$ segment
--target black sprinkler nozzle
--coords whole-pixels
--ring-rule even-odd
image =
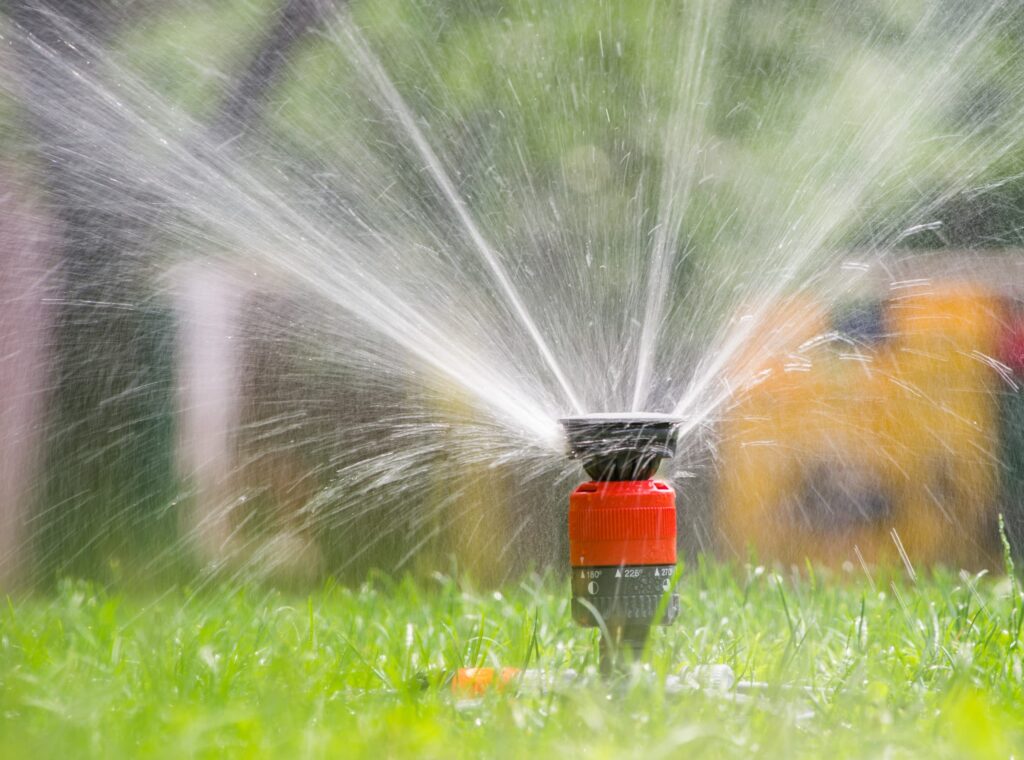
[[[588,475],[595,481],[627,481],[646,480],[653,477],[662,459],[675,455],[679,419],[670,415],[645,413],[599,413],[560,419],[565,431],[571,457],[581,460]]]

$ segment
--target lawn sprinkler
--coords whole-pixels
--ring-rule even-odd
[[[595,414],[561,419],[571,457],[580,460],[591,480],[578,486],[569,498],[569,535],[573,618],[579,625],[600,628],[600,674],[609,677],[640,656],[653,624],[668,625],[679,615],[679,597],[671,591],[677,562],[675,493],[669,484],[653,479],[661,460],[674,455],[679,420],[664,414]],[[451,687],[456,694],[473,697],[514,684],[553,684],[574,679],[575,671],[554,676],[538,671],[522,671],[516,668],[462,668],[455,674]],[[682,685],[707,686],[700,678],[718,687],[735,679],[727,666],[699,666],[674,677]]]
[[[677,562],[675,492],[669,484],[653,478],[662,459],[674,456],[679,419],[659,414],[593,414],[562,419],[571,457],[580,460],[591,480],[578,486],[569,498],[569,534],[573,620],[583,626],[600,628],[600,669],[605,676],[614,673],[624,662],[625,651],[634,659],[641,654],[652,624],[670,625],[679,614],[679,598],[670,592]]]

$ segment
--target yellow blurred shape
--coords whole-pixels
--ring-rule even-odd
[[[944,562],[961,566],[986,565],[990,559],[997,483],[996,409],[991,390],[993,371],[985,360],[995,352],[1001,314],[997,297],[972,284],[927,282],[899,290],[882,306],[888,337],[872,346],[813,339],[831,329],[824,311],[803,301],[783,304],[750,341],[751,348],[739,354],[731,377],[739,389],[723,425],[715,512],[724,547],[743,557],[751,548],[759,560],[798,564],[805,560],[834,565],[849,561],[922,563]],[[765,350],[755,344],[763,335]]]

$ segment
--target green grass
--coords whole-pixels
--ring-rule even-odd
[[[714,757],[1007,757],[1024,749],[1020,594],[1008,579],[938,573],[916,582],[807,574],[783,580],[769,571],[706,566],[685,574],[680,585],[683,612],[675,627],[656,633],[650,652],[652,672],[637,673],[633,681],[611,689],[587,671],[596,664],[595,633],[574,628],[568,617],[566,583],[555,578],[531,579],[497,593],[476,592],[444,577],[431,582],[375,580],[356,590],[331,585],[308,596],[244,586],[180,590],[156,597],[111,594],[81,582],[65,582],[56,594],[11,600],[0,616],[0,757],[453,757],[462,756],[620,758],[703,754]],[[578,683],[545,692],[523,686],[470,703],[454,699],[445,682],[457,665],[522,664],[584,672]],[[663,676],[687,664],[725,662],[743,679],[765,682],[767,687],[741,693],[667,693]]]

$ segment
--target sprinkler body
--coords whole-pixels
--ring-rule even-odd
[[[592,415],[562,419],[572,457],[580,459],[592,480],[580,485],[570,497],[569,520],[570,561],[572,572],[572,615],[578,625],[601,628],[601,672],[611,674],[624,662],[624,651],[636,658],[642,651],[652,625],[672,623],[679,613],[679,596],[670,593],[677,562],[675,493],[669,484],[653,479],[661,459],[674,455],[677,420],[663,415],[625,414],[621,415]]]

